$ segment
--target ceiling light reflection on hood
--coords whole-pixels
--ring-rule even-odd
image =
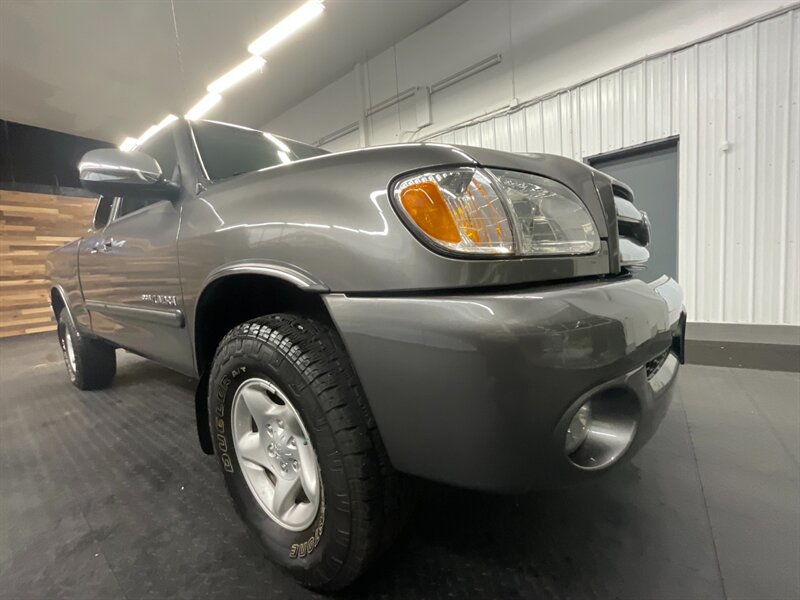
[[[252,56],[235,67],[210,84],[207,88],[208,92],[215,94],[219,94],[228,89],[262,68],[267,62],[259,56]]]
[[[309,0],[254,41],[248,47],[248,52],[254,55],[262,55],[319,15],[324,11],[324,5],[322,0]]]
[[[269,133],[265,132],[263,135],[279,148],[279,150],[284,152],[288,154],[290,152],[290,148],[281,140],[273,135]]]

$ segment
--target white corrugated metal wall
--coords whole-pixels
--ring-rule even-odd
[[[688,47],[646,60],[534,102],[516,111],[438,134],[429,141],[475,145],[516,152],[549,152],[579,159],[675,135],[679,136],[679,276],[691,321],[800,325],[800,219],[800,10],[794,10]]]

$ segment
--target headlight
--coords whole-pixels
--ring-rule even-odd
[[[478,170],[468,168],[421,174],[398,182],[394,189],[395,198],[415,226],[432,241],[446,249],[458,252],[498,254],[511,254],[514,250],[514,242],[505,203],[498,195],[489,178]]]
[[[525,255],[590,254],[600,249],[600,240],[592,218],[582,201],[567,187],[555,181],[539,176],[519,172],[492,169],[491,173],[496,177],[501,189],[511,206],[519,242],[519,254]]]
[[[413,175],[394,184],[393,193],[396,203],[416,230],[437,246],[456,253],[514,255],[521,256],[590,254],[600,249],[600,240],[590,214],[578,197],[562,184],[546,178],[519,172],[494,169],[487,171],[471,168],[458,168]]]

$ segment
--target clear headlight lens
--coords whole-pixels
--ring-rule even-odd
[[[600,249],[600,240],[592,218],[582,201],[567,187],[553,180],[538,176],[519,172],[493,169],[491,173],[497,178],[502,191],[512,208],[520,245],[519,253],[523,255],[589,254]]]
[[[458,168],[414,175],[395,184],[393,191],[396,202],[416,229],[438,246],[457,253],[514,255],[523,256],[574,254],[590,254],[600,249],[600,240],[590,214],[580,199],[565,186],[547,178],[519,172],[494,169],[489,173],[473,168]]]

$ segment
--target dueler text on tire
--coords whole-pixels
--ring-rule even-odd
[[[209,385],[209,411],[215,450],[237,510],[264,546],[271,560],[289,571],[304,586],[322,590],[338,590],[353,581],[379,553],[395,516],[397,476],[389,463],[361,387],[336,332],[324,324],[299,316],[275,313],[238,326],[225,335],[214,358]]]
[[[116,369],[116,355],[115,348],[101,340],[80,334],[74,326],[65,307],[58,315],[58,335],[67,370],[71,380],[75,386],[82,390],[91,390],[102,389],[111,385]]]

